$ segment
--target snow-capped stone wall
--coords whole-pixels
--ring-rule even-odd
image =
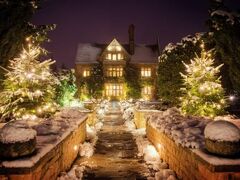
[[[5,160],[0,162],[0,179],[33,179],[37,180],[44,179],[56,179],[58,175],[61,171],[65,171],[69,169],[77,156],[79,151],[79,145],[85,140],[86,132],[86,125],[87,115],[86,113],[82,113],[77,109],[71,108],[73,109],[65,109],[55,115],[54,119],[39,120],[39,123],[30,122],[26,125],[31,127],[37,131],[37,153],[31,156],[23,158],[10,160]]]
[[[169,167],[176,172],[178,177],[184,179],[195,179],[199,180],[206,179],[220,179],[218,180],[229,179],[229,177],[237,180],[240,176],[239,168],[240,170],[240,159],[234,158],[236,159],[229,159],[213,156],[215,155],[207,154],[204,150],[198,149],[191,149],[183,147],[178,145],[170,138],[163,132],[157,129],[150,124],[147,124],[146,130],[148,139],[152,142],[158,151],[159,154],[162,159],[169,164]]]

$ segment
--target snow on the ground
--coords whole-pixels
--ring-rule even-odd
[[[25,142],[26,142],[32,139],[36,138],[37,133],[34,129],[28,128],[15,127],[12,125],[7,125],[1,129],[0,132],[0,142],[5,143]]]
[[[96,111],[96,117],[99,121],[103,120],[105,112],[107,111],[108,105],[109,102],[106,100],[103,101],[97,106]]]
[[[146,129],[144,128],[138,129],[137,130],[132,118],[128,116],[126,114],[125,117],[130,119],[124,119],[126,120],[124,125],[125,125],[128,131],[131,131],[135,139],[138,149],[138,156],[143,158],[148,168],[153,170],[156,176],[148,179],[163,180],[163,179],[170,180],[177,180],[176,175],[174,171],[170,169],[167,163],[162,161],[155,147],[149,141],[146,136]],[[125,106],[123,113],[124,112],[130,108]]]
[[[86,129],[87,133],[86,140],[88,142],[84,142],[84,143],[80,145],[79,150],[79,155],[82,156],[87,157],[91,157],[94,153],[96,143],[98,139],[97,135],[97,131],[98,131],[102,128],[103,124],[102,122],[98,122],[93,126],[91,126],[87,125]]]
[[[206,125],[210,122],[210,120],[199,117],[187,116],[182,116],[177,108],[171,108],[165,111],[160,111],[157,113],[153,113],[150,115],[148,115],[147,119],[152,126],[160,131],[164,133],[175,141],[176,144],[179,144],[184,147],[193,148],[198,148],[204,145],[204,129]]]
[[[72,169],[67,173],[66,172],[62,172],[60,173],[60,177],[57,178],[57,180],[81,180],[83,177],[83,172],[85,168],[84,166],[80,166],[74,165]]]
[[[102,120],[99,116],[96,124],[92,126],[87,125],[86,128],[86,142],[83,142],[85,143],[79,145],[79,154],[80,156],[89,158],[90,157],[94,154],[95,146],[98,139],[97,134],[98,131],[102,128],[103,124],[101,121]],[[83,172],[85,167],[83,166],[74,165],[70,171],[66,172],[61,172],[59,178],[58,176],[58,180],[81,180],[83,176]],[[100,106],[104,107],[103,103],[102,105],[101,103]]]
[[[205,138],[216,141],[222,141],[235,142],[239,142],[240,140],[240,129],[235,125],[234,124],[227,121],[222,120],[218,120],[212,122],[207,125],[204,132]]]
[[[138,156],[143,156],[143,158],[145,162],[149,169],[151,169],[155,172],[155,176],[154,179],[159,180],[167,179],[172,180],[170,179],[174,180],[177,179],[174,171],[170,169],[167,163],[161,160],[161,158],[158,153],[156,149],[149,141],[146,136],[145,129],[141,129],[142,133],[138,135],[134,134],[135,139],[138,149]],[[132,131],[133,133],[135,132],[133,131]]]
[[[123,112],[123,119],[126,121],[130,120],[130,121],[134,119],[134,103],[126,101],[121,101],[123,102],[120,102],[121,111]]]

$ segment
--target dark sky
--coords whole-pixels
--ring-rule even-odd
[[[33,23],[38,24],[57,24],[57,29],[49,34],[49,36],[52,41],[46,45],[47,50],[51,52],[51,57],[57,61],[58,65],[65,64],[69,67],[73,67],[76,54],[77,46],[78,42],[91,42],[108,43],[115,37],[121,42],[128,42],[128,34],[127,32],[129,24],[133,23],[135,26],[135,41],[138,43],[155,43],[157,35],[159,35],[160,44],[162,49],[168,42],[177,42],[184,36],[198,32],[206,31],[205,22],[208,17],[208,0],[48,0],[42,5],[42,9],[37,12],[33,18]],[[240,0],[226,0],[226,2],[230,7],[239,8],[240,10]]]

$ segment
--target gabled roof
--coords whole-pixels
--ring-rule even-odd
[[[102,54],[103,51],[110,45],[119,44],[128,54],[130,58],[130,62],[135,63],[157,63],[159,54],[158,49],[158,45],[151,45],[135,44],[135,52],[133,56],[129,55],[129,48],[128,44],[121,44],[115,39],[112,40],[110,44],[106,44],[88,43],[79,43],[76,57],[75,64],[88,64],[97,63],[97,62]]]
[[[76,58],[75,63],[78,64],[83,64],[96,63],[96,60],[97,62],[99,56],[100,56],[102,51],[102,47],[99,47],[94,44],[86,43],[80,43],[78,46]]]
[[[135,53],[131,56],[131,62],[134,63],[157,63],[158,61],[158,56],[159,56],[158,52],[157,45],[148,45],[140,44],[136,44],[135,47],[135,51],[134,49]]]

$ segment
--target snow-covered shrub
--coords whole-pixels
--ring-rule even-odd
[[[121,111],[123,112],[123,119],[126,121],[130,121],[134,119],[134,103],[127,101],[124,101],[120,102]]]
[[[92,156],[94,152],[94,148],[93,144],[88,142],[84,142],[84,143],[80,145],[79,150],[79,154],[80,156],[91,157]]]

